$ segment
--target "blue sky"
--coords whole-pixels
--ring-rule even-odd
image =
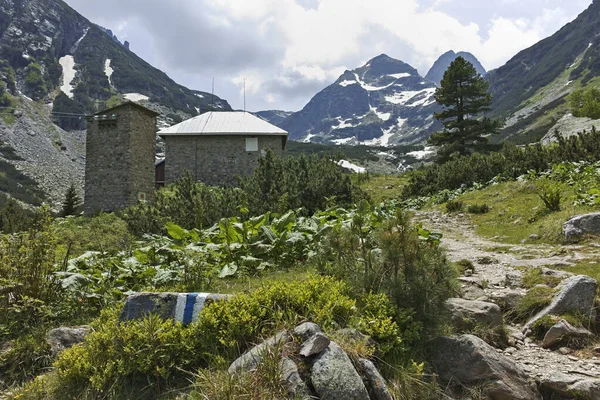
[[[488,70],[501,66],[519,51],[554,33],[588,7],[592,0],[332,0],[105,0],[101,2],[86,0],[66,0],[68,4],[92,21],[111,29],[121,41],[128,40],[133,51],[180,83],[193,89],[210,91],[212,79],[216,81],[216,94],[228,100],[235,109],[243,105],[242,85],[246,81],[248,109],[252,111],[271,109],[299,110],[320,90],[333,82],[346,69],[354,69],[379,54],[384,53],[413,65],[424,76],[437,57],[448,50],[472,52]]]

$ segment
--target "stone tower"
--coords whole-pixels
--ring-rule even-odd
[[[139,200],[147,200],[151,198],[155,185],[155,156],[156,118],[159,114],[133,102],[126,102],[118,106],[97,113],[87,118],[88,123],[86,145],[85,190],[84,211],[88,215],[100,212],[110,212],[119,210],[134,204]]]

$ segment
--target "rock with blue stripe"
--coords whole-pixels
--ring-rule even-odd
[[[127,321],[142,318],[149,314],[154,314],[159,316],[164,319],[173,319],[184,324],[188,324],[196,321],[202,309],[212,302],[226,300],[232,295],[201,293],[151,293],[145,292],[131,295],[127,298],[125,305],[120,315],[120,321]]]

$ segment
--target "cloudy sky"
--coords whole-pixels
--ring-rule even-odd
[[[554,33],[590,5],[592,0],[258,0],[66,0],[68,4],[92,21],[113,30],[121,41],[128,40],[133,51],[180,83],[192,89],[210,91],[214,76],[216,94],[228,100],[234,108],[243,108],[242,82],[246,81],[247,108],[252,111],[271,109],[299,110],[319,91],[334,81],[346,69],[353,69],[382,53],[409,63],[424,76],[437,57],[448,50],[472,52],[488,70],[501,66],[519,51]]]

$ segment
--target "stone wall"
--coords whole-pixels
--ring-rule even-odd
[[[165,140],[166,144],[166,183],[171,183],[183,175],[187,169],[195,179],[209,185],[232,185],[236,183],[235,177],[251,174],[257,166],[259,157],[263,154],[265,149],[270,148],[278,155],[282,155],[284,136],[258,136],[258,145],[259,151],[246,151],[246,138],[252,138],[257,136],[226,136],[167,136]]]
[[[116,109],[112,109],[107,113],[108,119],[89,117],[86,147],[85,192],[84,210],[86,214],[92,214],[103,211],[110,212],[122,209],[136,203],[140,193],[144,193],[149,200],[154,190],[154,164],[156,125],[155,117],[151,111],[130,104],[126,104]]]

